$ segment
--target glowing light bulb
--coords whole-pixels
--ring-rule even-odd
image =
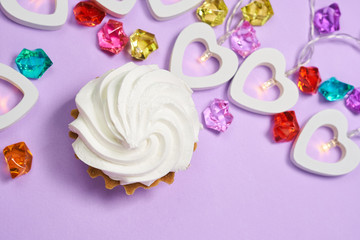
[[[320,150],[323,152],[327,152],[331,149],[339,145],[339,143],[337,139],[335,138],[324,144],[323,143],[320,147]],[[359,128],[352,131],[347,134],[348,138],[352,138],[358,136],[360,136],[360,128]]]
[[[323,152],[327,152],[331,149],[337,146],[338,144],[338,143],[337,139],[333,139],[331,140],[327,143],[321,145],[320,150]]]
[[[44,0],[31,0],[29,3],[33,5],[35,8],[36,11],[40,6],[44,4]]]
[[[8,105],[9,97],[10,96],[6,96],[4,97],[0,97],[0,112],[5,113],[9,111]]]
[[[212,53],[210,51],[206,50],[203,55],[199,58],[199,62],[202,63],[207,61],[212,55]]]
[[[262,84],[260,87],[263,91],[264,91],[276,85],[277,83],[275,79],[272,78]]]

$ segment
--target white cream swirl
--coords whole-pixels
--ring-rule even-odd
[[[167,71],[159,69],[156,65],[138,66],[133,63],[129,63],[119,68],[109,72],[85,85],[76,96],[76,104],[80,113],[77,119],[70,123],[69,128],[80,136],[73,144],[74,151],[79,158],[88,165],[101,170],[112,179],[120,181],[122,185],[140,182],[148,186],[168,173],[186,169],[189,165],[193,152],[194,143],[198,141],[198,134],[201,127],[192,97],[192,91],[183,81]]]

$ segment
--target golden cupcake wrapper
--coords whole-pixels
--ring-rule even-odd
[[[143,184],[138,182],[132,184],[122,185],[124,188],[127,195],[131,195],[137,190],[135,189],[141,188],[148,189],[157,186],[160,182],[164,182],[168,184],[172,184],[174,181],[175,173],[173,172],[169,172],[169,173],[161,178],[160,178],[155,181],[149,186],[147,186]],[[117,186],[121,185],[120,182],[112,179],[101,171],[101,170],[89,166],[87,172],[91,178],[102,177],[104,178],[106,188],[111,190]],[[75,119],[78,117],[79,113],[78,109],[75,109],[71,111],[71,116],[75,118]],[[79,135],[75,133],[70,131],[69,133],[69,137],[73,139],[76,139]],[[197,147],[197,143],[194,143],[194,151],[195,151]],[[75,153],[75,158],[79,159],[76,155]]]

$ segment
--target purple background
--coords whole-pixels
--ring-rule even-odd
[[[14,59],[23,48],[43,48],[55,64],[38,80],[33,81],[40,94],[39,100],[33,109],[23,119],[0,133],[0,148],[24,140],[34,155],[32,171],[26,175],[14,180],[10,178],[4,159],[0,155],[0,239],[195,239],[359,239],[360,229],[360,168],[356,169],[346,176],[331,178],[309,174],[293,166],[289,157],[291,143],[274,144],[271,137],[272,118],[247,112],[231,104],[230,109],[235,118],[227,132],[221,134],[205,129],[200,133],[200,140],[189,170],[176,174],[175,182],[170,186],[162,184],[150,190],[137,190],[133,196],[126,196],[123,189],[106,190],[102,179],[91,180],[86,172],[87,166],[75,159],[68,133],[67,124],[72,121],[70,111],[75,108],[74,96],[85,83],[109,70],[132,60],[127,51],[113,57],[98,49],[96,35],[100,27],[88,28],[77,25],[71,10],[78,1],[70,0],[68,21],[59,31],[42,31],[20,26],[0,14],[0,62],[14,67]],[[288,69],[292,66],[299,51],[307,40],[309,17],[309,9],[307,0],[295,1],[271,0],[276,15],[265,26],[255,28],[263,47],[272,47],[280,50],[286,56]],[[133,10],[121,20],[128,36],[139,27],[156,34],[160,48],[145,61],[137,64],[156,64],[167,69],[174,41],[181,30],[188,25],[197,21],[193,10],[170,21],[160,22],[153,19],[148,10],[145,0],[138,0]],[[319,67],[323,80],[336,76],[339,80],[358,86],[360,72],[359,63],[360,55],[358,49],[344,42],[335,41],[318,44],[311,64]],[[301,94],[300,99],[294,108],[301,126],[314,114],[324,109],[335,108],[344,113],[349,121],[350,130],[360,127],[359,117],[348,111],[342,101],[334,103],[325,102],[319,95],[307,96]],[[341,1],[341,31],[356,36],[360,33],[358,26],[360,1]],[[215,71],[216,60],[203,67],[195,61],[204,48],[194,43],[188,48],[184,65],[186,74],[199,75]],[[330,140],[333,133],[322,128],[310,143],[309,152],[323,161],[335,161],[339,154],[335,149],[327,154],[319,154],[317,148],[320,143]],[[213,89],[194,93],[194,99],[199,115],[214,97],[226,98],[228,84]],[[249,94],[256,94],[256,86],[269,78],[270,74],[265,68],[261,67],[251,73],[246,89]],[[14,106],[20,99],[18,90],[0,80],[0,98],[10,96],[9,107]],[[36,11],[49,13],[53,3],[44,0]],[[224,25],[214,28],[218,36],[223,34]],[[317,8],[329,5],[333,1],[319,1]],[[275,98],[276,92],[273,88],[264,99]],[[36,2],[28,5],[22,0],[24,6],[34,11]],[[228,6],[231,10],[237,0],[226,0]]]

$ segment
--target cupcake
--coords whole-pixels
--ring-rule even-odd
[[[187,169],[190,163],[198,138],[198,134],[201,127],[192,97],[192,91],[183,80],[178,78],[168,71],[160,69],[155,65],[138,66],[133,63],[129,63],[117,69],[107,72],[101,77],[88,82],[78,93],[75,100],[78,108],[71,113],[76,119],[69,124],[70,136],[76,139],[72,145],[77,158],[89,166],[88,173],[93,178],[99,176],[104,177],[106,188],[111,189],[118,185],[124,186],[126,193],[131,196],[138,187],[149,188],[155,186],[162,181],[171,184],[174,179],[175,172]]]

